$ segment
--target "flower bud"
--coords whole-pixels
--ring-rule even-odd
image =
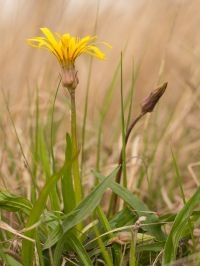
[[[141,110],[143,114],[148,112],[152,112],[157,103],[161,97],[164,93],[167,87],[167,82],[164,83],[164,84],[150,93],[149,96],[146,97],[143,101],[141,105]]]

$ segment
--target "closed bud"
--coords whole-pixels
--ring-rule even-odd
[[[154,108],[158,102],[161,97],[164,93],[167,87],[167,82],[164,83],[164,84],[155,90],[150,93],[149,96],[146,97],[143,101],[141,105],[141,110],[143,114],[148,112],[152,112]]]

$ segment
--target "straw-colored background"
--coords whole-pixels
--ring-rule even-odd
[[[188,166],[192,163],[197,163],[198,170],[198,157],[200,144],[199,137],[199,109],[200,105],[199,98],[200,64],[200,36],[199,32],[200,18],[200,4],[199,0],[109,0],[100,1],[97,23],[97,34],[99,41],[105,41],[114,46],[112,50],[102,47],[107,57],[107,61],[101,61],[94,59],[93,64],[89,98],[89,126],[94,125],[105,91],[111,80],[120,58],[121,50],[123,53],[124,88],[125,92],[130,87],[132,68],[139,69],[136,85],[136,96],[134,116],[139,108],[139,104],[143,97],[163,81],[169,81],[168,89],[161,101],[157,115],[161,124],[165,122],[165,115],[176,112],[164,137],[168,140],[161,146],[158,157],[159,168],[162,164],[163,154],[171,155],[166,144],[172,143],[178,151],[180,162],[184,169],[187,177],[191,178],[192,174],[188,170]],[[0,48],[0,88],[5,92],[16,127],[21,138],[25,144],[27,130],[29,121],[27,117],[30,111],[31,102],[37,87],[39,91],[41,108],[48,106],[50,93],[54,93],[56,87],[58,83],[60,68],[55,58],[45,51],[33,49],[27,45],[25,40],[30,37],[40,35],[39,27],[48,27],[53,31],[82,37],[86,35],[93,34],[98,4],[96,0],[75,0],[71,1],[57,0],[44,0],[40,1],[30,0],[0,0],[0,31],[1,37]],[[76,65],[79,72],[80,83],[77,89],[78,117],[82,120],[83,102],[85,97],[89,60],[86,55],[77,60]],[[5,101],[0,93],[2,137],[2,151],[4,146],[3,142],[8,141],[11,147],[15,147],[16,140],[5,109]],[[109,137],[113,130],[111,122],[120,109],[119,104],[119,96],[120,82],[116,86],[104,133]],[[1,151],[1,171],[5,166],[6,161],[3,156],[5,152]],[[59,93],[60,99],[64,95],[62,89]]]
[[[171,86],[171,93],[176,94],[183,90],[182,85],[186,79],[191,81],[198,77],[199,41],[198,27],[200,20],[199,11],[199,1],[161,0],[146,0],[107,1],[100,1],[100,8],[98,18],[97,34],[99,39],[109,42],[113,47],[112,51],[104,49],[108,58],[107,62],[94,61],[93,83],[95,79],[95,95],[102,95],[102,90],[108,82],[119,59],[121,50],[125,52],[125,75],[127,80],[131,71],[131,64],[134,58],[135,65],[140,64],[140,71],[138,83],[139,88],[150,88],[158,82],[158,75],[162,61],[166,61],[162,79],[172,80]],[[32,87],[36,84],[43,86],[49,74],[55,82],[58,73],[58,67],[54,58],[44,52],[35,50],[27,46],[25,42],[26,38],[39,35],[39,28],[46,26],[60,33],[68,32],[73,35],[84,36],[93,33],[97,6],[97,1],[66,1],[62,0],[54,1],[46,1],[6,0],[8,1],[0,1],[1,19],[0,27],[1,33],[1,55],[0,59],[1,73],[1,84],[5,89],[12,90],[13,96],[19,95],[28,85]],[[84,90],[85,81],[84,77],[87,72],[87,58],[77,61],[81,78],[80,91]],[[41,88],[46,90],[49,88]]]

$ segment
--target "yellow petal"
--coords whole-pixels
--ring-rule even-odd
[[[61,65],[63,67],[74,63],[77,57],[84,53],[95,57],[101,59],[105,59],[104,53],[97,47],[98,43],[95,42],[98,36],[86,36],[82,38],[69,36],[71,35],[69,33],[61,35],[57,33],[53,34],[48,28],[45,27],[40,29],[44,35],[44,37],[37,37],[31,38],[27,40],[28,44],[36,48],[45,48],[54,54]],[[100,42],[109,48],[113,48],[109,44],[105,42]]]
[[[51,31],[47,28],[40,28],[41,30],[47,38],[47,40],[48,40],[50,44],[52,44],[53,47],[56,47],[58,43]]]

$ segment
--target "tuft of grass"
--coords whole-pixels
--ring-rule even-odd
[[[54,125],[55,105],[58,93],[59,83],[48,113],[47,124],[41,122],[40,105],[39,98],[36,93],[34,135],[32,131],[31,145],[32,163],[27,162],[30,168],[31,194],[30,200],[24,195],[18,196],[8,191],[0,191],[0,203],[2,220],[0,237],[3,245],[0,255],[2,263],[9,265],[60,265],[66,263],[73,265],[129,265],[133,266],[140,265],[165,265],[198,250],[198,244],[194,235],[194,230],[200,222],[196,210],[199,201],[200,193],[199,188],[188,201],[185,196],[180,173],[175,156],[172,153],[175,175],[179,185],[184,205],[176,215],[169,211],[160,217],[138,193],[133,193],[127,185],[129,173],[127,166],[127,158],[124,163],[126,182],[122,184],[115,181],[121,165],[113,169],[108,175],[101,174],[101,137],[104,120],[108,112],[114,89],[114,85],[119,74],[123,81],[122,58],[121,62],[117,67],[104,100],[99,127],[95,171],[93,171],[94,185],[90,187],[86,195],[76,207],[72,175],[72,166],[74,159],[72,148],[72,140],[69,134],[66,134],[66,141],[63,164],[58,163],[53,149],[56,142],[56,135],[58,131],[58,126]],[[121,82],[121,124],[123,135],[124,156],[126,156],[127,134],[130,131],[126,121],[131,125],[130,111],[132,104],[131,100],[124,105],[124,88]],[[106,197],[108,206],[114,194],[123,202],[123,209],[119,210],[116,208],[109,216],[104,204],[100,202]],[[22,245],[13,255],[9,241],[17,236]],[[7,109],[17,138],[21,149],[23,149],[12,115],[6,102]],[[9,224],[8,213],[12,213],[16,225]],[[190,239],[193,244],[193,250],[188,243]],[[164,229],[167,225],[171,227],[170,231]],[[46,137],[50,127],[50,136]],[[133,96],[133,86],[130,91]],[[181,246],[183,241],[186,247]],[[106,192],[109,188],[111,193]],[[81,223],[81,227],[77,226]]]
[[[198,263],[198,253],[199,243],[195,233],[200,223],[198,206],[200,198],[200,188],[194,188],[192,194],[188,196],[184,189],[184,179],[181,174],[177,158],[172,152],[172,162],[157,162],[161,150],[166,152],[170,130],[178,128],[179,123],[173,124],[176,116],[174,111],[168,112],[168,120],[162,117],[160,123],[160,115],[163,109],[163,105],[158,106],[156,115],[148,116],[146,120],[135,125],[145,113],[139,114],[138,118],[132,118],[133,108],[136,104],[133,98],[135,92],[137,75],[132,70],[131,83],[128,90],[124,81],[124,54],[122,53],[105,93],[98,115],[95,122],[98,126],[93,137],[96,141],[88,155],[92,160],[92,166],[88,167],[85,149],[88,139],[86,135],[89,90],[92,70],[92,61],[89,68],[83,117],[81,138],[82,144],[80,169],[78,165],[79,151],[73,152],[73,137],[63,131],[62,124],[66,124],[66,118],[62,113],[62,118],[56,122],[56,105],[60,91],[60,80],[55,88],[55,92],[47,109],[47,114],[42,112],[39,88],[36,89],[33,120],[31,126],[27,124],[30,140],[22,142],[23,135],[17,127],[7,99],[3,90],[3,98],[15,137],[15,145],[13,150],[6,140],[4,154],[8,157],[7,173],[12,176],[19,188],[18,193],[12,192],[10,186],[0,189],[0,239],[1,243],[0,254],[0,264],[13,266],[50,265],[124,265],[137,266],[174,264],[182,259],[195,257]],[[114,131],[110,124],[109,129],[114,132],[111,140],[103,137],[103,129],[115,95],[117,87],[120,92],[120,105],[115,109],[118,111],[112,122],[117,125]],[[78,162],[75,170],[80,171],[82,179],[80,184],[84,197],[79,197],[78,204],[72,174],[74,161]],[[142,141],[136,164],[132,164],[131,141],[140,134]],[[176,199],[170,198],[169,194],[177,194],[181,200],[181,206],[176,210],[168,208],[165,203]],[[141,107],[148,112],[154,107],[150,96]],[[22,173],[19,163],[19,153],[25,164],[25,173],[23,177],[19,178]],[[59,134],[62,134],[61,155],[58,159],[57,147]],[[113,142],[122,136],[120,143],[122,148],[121,157]],[[28,175],[28,186],[30,190],[23,189],[20,180],[25,181]],[[110,146],[111,154],[104,154],[104,145]],[[89,179],[94,180],[88,184],[85,179],[85,173],[89,173]],[[122,202],[121,207],[113,200],[113,196]],[[123,182],[117,178],[121,167]],[[164,200],[162,196],[163,186],[167,192]],[[172,184],[165,184],[171,176],[173,176]],[[137,168],[133,176],[131,171],[133,167]],[[116,161],[117,156],[121,158],[117,166]],[[6,137],[6,132],[1,123],[3,133]],[[134,133],[129,137],[134,126]],[[131,178],[133,186],[129,186]],[[111,161],[115,166],[110,166]]]

